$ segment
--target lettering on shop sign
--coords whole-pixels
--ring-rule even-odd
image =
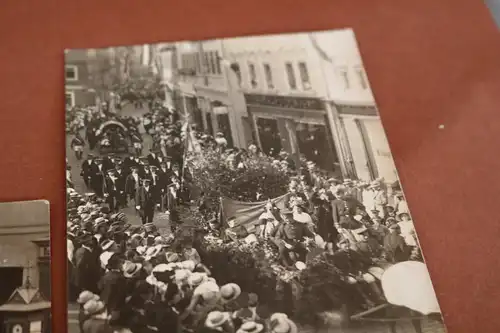
[[[373,116],[377,116],[378,114],[377,110],[375,106],[351,105],[345,105],[337,104],[336,107],[339,113],[341,114],[358,115]]]
[[[251,105],[258,105],[274,107],[292,109],[320,110],[324,109],[322,101],[314,98],[300,97],[279,96],[275,95],[246,94],[245,93],[245,98],[246,104]]]

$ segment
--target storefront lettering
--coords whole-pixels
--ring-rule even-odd
[[[258,105],[276,107],[280,108],[295,109],[320,110],[324,109],[322,101],[314,98],[296,97],[269,95],[245,94],[245,98],[246,104],[251,105]]]
[[[377,110],[375,106],[357,105],[343,105],[337,104],[336,107],[339,113],[341,114],[358,115],[373,116],[377,116],[378,114]]]

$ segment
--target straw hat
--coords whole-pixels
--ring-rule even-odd
[[[93,315],[99,313],[100,313],[105,309],[105,305],[102,301],[94,300],[90,300],[84,304],[84,312],[88,315]]]
[[[112,240],[111,240],[107,239],[109,240],[105,240],[101,243],[101,247],[103,251],[106,251],[114,245],[116,243]]]
[[[107,267],[109,259],[113,256],[114,253],[112,252],[103,252],[100,256],[99,258],[101,263],[101,266],[104,270]]]
[[[295,323],[292,321],[285,315],[286,316],[278,316],[273,319],[270,320],[270,323],[271,333],[298,333],[298,329]]]
[[[138,263],[134,263],[128,261],[124,263],[123,268],[123,273],[126,278],[130,278],[134,277],[137,273],[139,273],[142,267],[142,264]]]
[[[236,333],[258,333],[263,331],[264,327],[265,326],[261,324],[253,321],[249,321],[244,323],[243,323]]]
[[[195,268],[196,267],[196,263],[194,261],[190,260],[185,260],[187,261],[182,261],[179,265],[179,266],[192,272]]]
[[[230,320],[230,314],[226,312],[214,311],[213,311],[208,314],[206,319],[205,321],[205,325],[207,328],[211,328],[213,329],[217,328],[221,326],[225,323]]]
[[[230,283],[223,285],[220,289],[221,297],[222,301],[226,303],[230,302],[238,298],[241,294],[241,290],[240,286],[234,283]]]
[[[208,276],[204,273],[195,272],[190,275],[188,279],[188,282],[190,285],[195,287],[198,286],[205,281],[206,281],[207,277]]]
[[[99,296],[92,293],[92,292],[86,290],[82,292],[81,292],[79,296],[78,295],[77,303],[82,305],[87,303],[88,301],[93,300],[99,300]]]
[[[179,259],[179,255],[177,253],[173,252],[167,252],[166,254],[166,258],[169,263],[177,262]]]

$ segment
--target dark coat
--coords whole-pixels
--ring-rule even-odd
[[[127,283],[126,279],[120,271],[108,271],[102,278],[99,282],[99,289],[101,290],[100,297],[102,301],[106,304],[109,313],[121,310],[125,303],[125,299],[127,296]]]
[[[411,250],[407,245],[403,237],[396,233],[390,233],[384,237],[384,248],[387,260],[390,262],[395,263],[406,261],[410,258]]]
[[[86,320],[83,325],[83,332],[86,333],[113,333],[114,331],[105,319],[89,318],[91,319]]]
[[[98,257],[92,252],[83,247],[79,247],[75,252],[73,260],[75,264],[74,276],[75,280],[75,285],[81,290],[88,290],[95,293],[98,291],[97,284],[100,274],[101,269]]]

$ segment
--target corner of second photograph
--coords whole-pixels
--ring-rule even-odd
[[[211,332],[244,333],[345,332],[412,332],[441,333],[446,332],[437,299],[417,237],[418,223],[412,219],[352,29],[300,33],[69,50],[65,52],[66,152],[68,279],[68,329],[69,333],[120,330],[131,332]]]

